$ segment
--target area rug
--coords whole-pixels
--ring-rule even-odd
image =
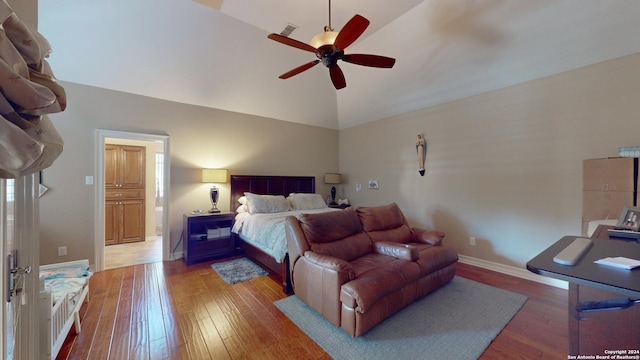
[[[387,319],[358,338],[353,338],[324,319],[294,295],[277,301],[273,304],[279,309],[334,359],[453,359],[457,360],[478,358],[492,341],[526,302],[527,297],[522,295],[456,276],[452,281],[435,292],[415,302]]]
[[[210,265],[227,284],[233,284],[268,275],[268,272],[247,258],[238,258],[230,261],[214,263]]]

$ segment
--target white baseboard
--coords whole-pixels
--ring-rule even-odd
[[[177,251],[175,252],[170,254],[170,256],[169,261],[181,259],[183,258],[183,252],[181,251]]]
[[[463,255],[459,255],[459,261],[462,263],[467,264],[501,273],[528,280],[564,289],[568,289],[568,282],[538,275],[531,272],[525,269],[484,260]]]

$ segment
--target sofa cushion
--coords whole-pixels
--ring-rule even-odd
[[[372,240],[374,242],[382,241],[389,242],[406,243],[411,242],[412,236],[411,228],[407,225],[401,225],[397,227],[392,229],[374,231],[366,232]]]
[[[343,304],[348,307],[354,308],[356,312],[363,313],[373,306],[378,300],[396,291],[417,281],[420,276],[420,271],[415,262],[395,259],[394,260],[360,275],[356,275],[356,279],[343,284],[341,288],[340,299]]]
[[[458,255],[456,251],[451,248],[440,246],[434,246],[430,245],[413,243],[413,245],[419,248],[419,257],[416,262],[420,268],[421,276],[425,276],[444,268],[458,261]]]
[[[354,272],[356,278],[369,271],[377,269],[391,262],[397,260],[393,257],[384,255],[373,252],[362,256],[356,259],[353,259],[350,263]]]
[[[305,214],[300,215],[299,219],[301,227],[309,244],[312,251],[325,255],[332,256],[349,261],[369,253],[373,251],[371,239],[363,232],[357,214],[352,210],[346,210],[322,213]]]
[[[336,241],[358,233],[362,231],[361,225],[357,214],[352,210],[348,210],[308,214],[301,214],[299,217],[300,224],[306,238],[309,243],[323,243]]]
[[[347,261],[351,261],[368,254],[372,252],[373,248],[371,240],[363,231],[354,235],[338,240],[332,242],[316,243],[310,243],[311,251],[324,255],[336,257]]]
[[[357,212],[364,231],[366,232],[391,229],[396,228],[404,224],[404,218],[400,209],[395,202],[387,205],[372,207],[358,207]]]

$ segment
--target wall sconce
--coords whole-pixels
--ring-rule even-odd
[[[217,203],[219,194],[219,190],[215,185],[215,183],[227,183],[227,179],[228,175],[226,169],[202,169],[202,182],[207,183],[214,183],[210,190],[210,196],[212,207],[209,211],[211,213],[219,213],[220,211],[217,207]]]
[[[416,148],[418,160],[418,171],[421,176],[424,176],[425,172],[425,168],[426,146],[426,141],[423,136],[422,134],[417,134],[418,139],[416,143]]]
[[[327,184],[332,184],[331,191],[331,200],[332,200],[330,205],[335,205],[337,204],[335,200],[336,196],[336,191],[335,184],[339,184],[343,181],[342,180],[341,174],[337,173],[325,173],[324,178],[324,182]]]

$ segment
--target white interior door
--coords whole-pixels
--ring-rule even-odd
[[[2,250],[3,264],[0,268],[0,276],[2,283],[0,294],[3,300],[4,311],[0,311],[2,326],[2,340],[0,346],[1,359],[37,359],[39,355],[39,335],[37,310],[38,290],[39,248],[37,242],[39,238],[38,186],[37,175],[30,175],[17,179],[0,179],[0,246]]]

